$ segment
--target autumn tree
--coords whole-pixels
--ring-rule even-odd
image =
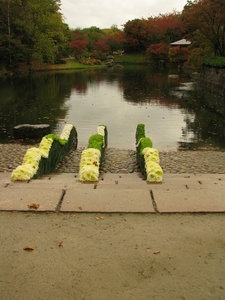
[[[97,41],[94,46],[94,50],[95,50],[100,53],[105,53],[107,52],[109,48],[107,44],[102,40],[98,41]]]
[[[163,43],[163,42],[161,43],[153,44],[148,47],[146,51],[146,54],[154,60],[157,61],[161,60],[165,60],[167,59],[169,46],[167,43]]]
[[[112,53],[120,50],[122,51],[124,47],[124,41],[125,41],[124,37],[124,33],[123,31],[118,29],[116,25],[112,25],[110,29],[103,29],[104,35],[104,39],[103,39],[108,46],[108,49],[110,53]]]
[[[157,17],[154,17],[153,21],[155,30],[154,31],[158,43],[161,42],[167,43],[169,44],[179,39],[183,36],[185,28],[181,17],[181,14],[175,11],[174,12],[165,14],[161,14]]]
[[[124,45],[126,52],[144,52],[146,49],[148,45],[148,32],[147,21],[144,19],[135,19],[130,21],[130,19],[124,26],[124,38],[125,40]]]
[[[215,56],[225,56],[225,0],[198,0],[190,1],[188,0],[186,4],[182,13],[184,21],[188,31],[188,37],[191,41],[197,45],[199,40],[204,44],[207,49],[211,47]],[[198,46],[201,47],[201,45]]]
[[[161,14],[156,17],[150,17],[147,19],[137,19],[127,22],[124,26],[124,32],[125,46],[127,51],[132,52],[145,52],[150,47],[156,43],[155,50],[157,47],[157,51],[161,48],[162,50],[162,43],[169,44],[177,39],[181,39],[184,32],[184,28],[180,13],[173,12],[169,14]]]
[[[81,29],[77,28],[78,29],[73,30],[71,36],[71,40],[69,43],[69,45],[71,49],[71,55],[75,56],[74,57],[79,59],[86,50],[87,43],[88,43],[85,37],[85,35],[83,31]]]

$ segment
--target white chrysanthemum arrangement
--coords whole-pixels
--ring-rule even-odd
[[[145,137],[145,125],[143,124],[139,124],[137,125],[136,136],[137,158],[137,164],[139,165],[141,173],[146,178],[147,182],[153,183],[157,183],[162,182],[163,178],[163,173],[162,169],[159,164],[160,162],[158,149],[152,148],[152,142],[149,138]]]
[[[99,177],[99,172],[101,161],[102,155],[104,151],[105,145],[107,144],[105,140],[107,138],[105,135],[106,130],[106,126],[102,125],[101,125],[97,127],[97,134],[90,137],[89,142],[88,148],[82,151],[81,159],[79,169],[79,181],[84,182],[94,182],[98,181]]]
[[[14,170],[13,171],[11,175],[11,180],[14,181],[26,181],[31,179],[36,176],[36,175],[39,170],[40,165],[43,160],[44,159],[48,160],[50,151],[52,147],[53,143],[53,138],[50,137],[55,135],[48,135],[43,137],[40,143],[38,148],[33,147],[28,149],[24,157],[22,165],[20,165]],[[73,125],[67,124],[64,128],[59,138],[55,136],[56,140],[60,140],[64,141],[62,142],[66,144],[70,136],[71,131],[74,127]]]
[[[147,177],[146,180],[149,182],[162,182],[163,178],[163,172],[161,167],[159,164],[160,161],[159,156],[158,150],[153,148],[151,148],[147,147],[143,149],[142,153],[144,156],[145,165],[145,169]]]

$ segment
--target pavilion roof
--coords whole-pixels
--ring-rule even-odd
[[[185,39],[182,39],[175,42],[169,44],[171,45],[174,46],[187,46],[191,44],[191,42]]]

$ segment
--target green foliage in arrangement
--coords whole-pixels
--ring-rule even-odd
[[[142,152],[144,148],[148,147],[152,147],[152,142],[150,138],[146,137],[145,136],[145,125],[143,124],[138,124],[136,130],[136,157],[137,165],[139,166],[141,173],[146,180],[147,176],[145,166],[145,162],[144,155]]]
[[[140,140],[141,138],[145,137],[145,125],[143,124],[139,124],[137,125],[136,134],[136,145]]]
[[[88,148],[83,151],[82,152],[79,171],[79,180],[82,182],[91,182],[98,181],[99,176],[99,172],[102,162],[104,156],[104,152],[107,144],[107,129],[105,125],[99,125],[97,128],[97,133],[91,136],[90,137],[88,143]]]
[[[62,139],[58,136],[54,134],[49,134],[44,137],[46,138],[51,138],[54,140],[52,141],[56,141],[61,145],[65,145],[68,141],[64,139]]]
[[[144,137],[140,139],[139,145],[138,147],[140,155],[143,155],[142,152],[144,149],[144,148],[149,147],[151,148],[152,147],[152,143],[151,139],[147,137]]]
[[[40,143],[39,148],[33,147],[28,149],[23,159],[23,163],[14,170],[11,175],[11,181],[23,181],[28,180],[42,176],[43,174],[47,174],[51,172],[55,169],[58,164],[68,153],[72,148],[77,147],[77,132],[75,128],[72,124],[66,124],[59,138],[53,134],[47,135],[43,137]]]
[[[88,148],[94,148],[99,150],[102,151],[102,149],[104,146],[104,137],[102,135],[98,134],[93,134],[95,135],[90,136],[88,143]]]
[[[204,59],[203,64],[204,65],[214,67],[221,68],[225,68],[225,57],[208,57]]]
[[[39,167],[36,174],[35,174],[34,178],[38,178],[44,174],[48,174],[54,171],[56,167],[59,163],[69,152],[73,147],[77,148],[77,132],[75,128],[76,127],[73,127],[70,133],[68,140],[62,139],[58,136],[53,134],[46,135],[45,138],[52,138],[53,142],[50,150],[48,158],[43,158],[42,156],[40,163],[39,162]]]

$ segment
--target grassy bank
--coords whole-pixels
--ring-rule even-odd
[[[31,70],[35,72],[47,71],[56,70],[67,70],[98,69],[106,67],[105,61],[100,64],[83,64],[78,62],[74,59],[73,58],[69,58],[65,60],[65,63],[59,64],[49,64],[38,62],[32,62]],[[120,56],[115,54],[114,59],[115,63],[128,64],[145,64],[150,62],[146,56],[145,55],[137,54],[124,54]],[[22,63],[17,65],[17,66],[10,70],[7,70],[3,67],[0,68],[0,77],[4,77],[6,76],[28,74],[29,72],[29,67],[26,63]]]
[[[32,72],[39,72],[55,70],[71,70],[92,69],[97,69],[106,67],[105,63],[99,64],[83,64],[78,62],[74,59],[70,58],[72,59],[67,59],[66,58],[65,63],[59,64],[49,64],[33,61],[31,67]],[[21,63],[9,70],[7,70],[4,66],[0,67],[0,78],[3,77],[15,75],[21,75],[28,74],[29,72],[29,66],[25,63]]]
[[[124,54],[120,56],[119,55],[115,55],[114,57],[114,61],[117,63],[132,64],[137,64],[135,63],[141,64],[145,64],[150,62],[147,56],[139,54]]]

